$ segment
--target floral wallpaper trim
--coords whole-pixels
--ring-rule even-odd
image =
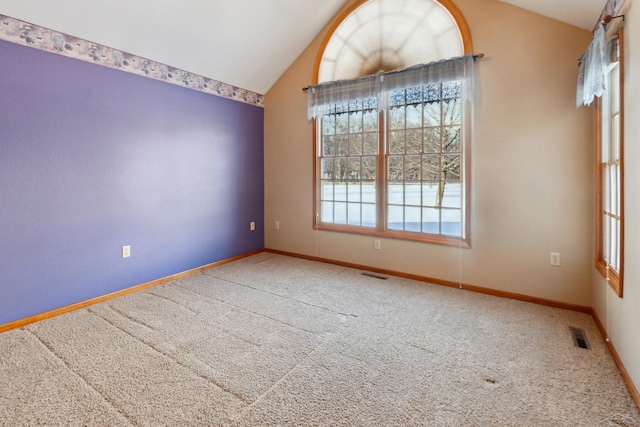
[[[42,27],[0,14],[0,39],[49,52],[143,76],[185,87],[214,95],[257,106],[264,107],[264,96],[253,92],[143,58]]]

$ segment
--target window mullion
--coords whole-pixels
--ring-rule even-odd
[[[376,226],[378,231],[385,231],[387,222],[387,178],[388,156],[386,130],[386,111],[379,111],[378,147],[377,166],[378,172],[376,176],[377,196],[377,222]]]

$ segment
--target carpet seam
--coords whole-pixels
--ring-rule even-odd
[[[243,418],[246,413],[250,410],[258,403],[269,393],[280,384],[295,371],[298,367],[311,358],[312,355],[319,352],[321,348],[326,345],[326,340],[322,340],[324,341],[320,343],[311,351],[284,374],[266,390],[252,402],[245,407],[237,411],[237,416],[233,417],[230,421],[236,422]]]
[[[334,314],[351,317],[357,318],[357,315],[348,313],[344,313],[326,308],[324,307],[312,304],[293,298],[273,292],[267,291],[251,286],[224,278],[217,276],[206,274],[208,276],[233,284],[254,290],[260,292],[267,294],[276,296],[289,301],[293,301],[304,305],[322,310]]]
[[[45,341],[38,336],[37,333],[29,328],[24,328],[24,330],[31,334],[39,342],[44,346],[49,353],[61,362],[68,371],[78,378],[88,387],[92,390],[99,396],[118,413],[126,419],[132,427],[136,425],[127,413],[122,411],[120,407],[114,402],[89,383],[85,377],[70,367],[66,360],[56,353],[54,349],[48,345]]]
[[[178,306],[187,310],[195,315],[200,315],[201,313],[190,308],[184,304],[162,295],[159,295],[152,291],[145,292],[149,295],[151,295],[160,299],[168,301]],[[172,285],[172,282],[169,282],[169,285]]]
[[[136,319],[119,309],[115,307],[110,304],[106,304],[105,307],[113,312],[117,315],[132,322],[151,330],[157,332],[157,329],[143,322]],[[93,314],[97,314],[91,309],[88,309],[89,312]]]
[[[159,354],[169,359],[187,370],[203,380],[213,385],[222,391],[232,396],[246,404],[251,402],[236,392],[227,388],[227,387],[207,376],[197,372],[189,366],[185,364],[158,348],[125,330],[99,314],[95,312],[89,311],[94,315],[118,330],[122,332]]]
[[[279,319],[274,318],[261,313],[256,312],[235,304],[222,300],[206,295],[196,291],[190,290],[182,285],[177,283],[177,285],[184,289],[186,289],[196,294],[230,306],[238,309],[273,321],[290,327],[316,336],[321,333],[302,328],[285,322]]]

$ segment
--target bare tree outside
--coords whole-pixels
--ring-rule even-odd
[[[334,110],[322,118],[320,141],[320,163],[321,195],[324,217],[333,218],[334,222],[363,226],[375,226],[375,207],[378,202],[378,159],[382,142],[386,145],[386,168],[387,222],[392,229],[442,233],[443,217],[461,212],[462,160],[462,128],[461,83],[453,82],[396,90],[390,94],[389,107],[383,116],[386,121],[385,141],[380,140],[379,114],[373,100],[353,101],[335,106]]]

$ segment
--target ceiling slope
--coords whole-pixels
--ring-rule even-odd
[[[296,58],[338,11],[346,0],[94,0],[0,0],[0,13],[15,18],[194,73],[264,95]],[[607,0],[499,0],[588,30],[593,27]]]
[[[0,13],[18,19],[201,75],[262,94],[269,89],[342,6],[346,0],[108,0],[0,0]]]
[[[608,0],[501,0],[499,1],[529,10],[534,12],[575,26],[590,31],[595,27],[598,18]]]

